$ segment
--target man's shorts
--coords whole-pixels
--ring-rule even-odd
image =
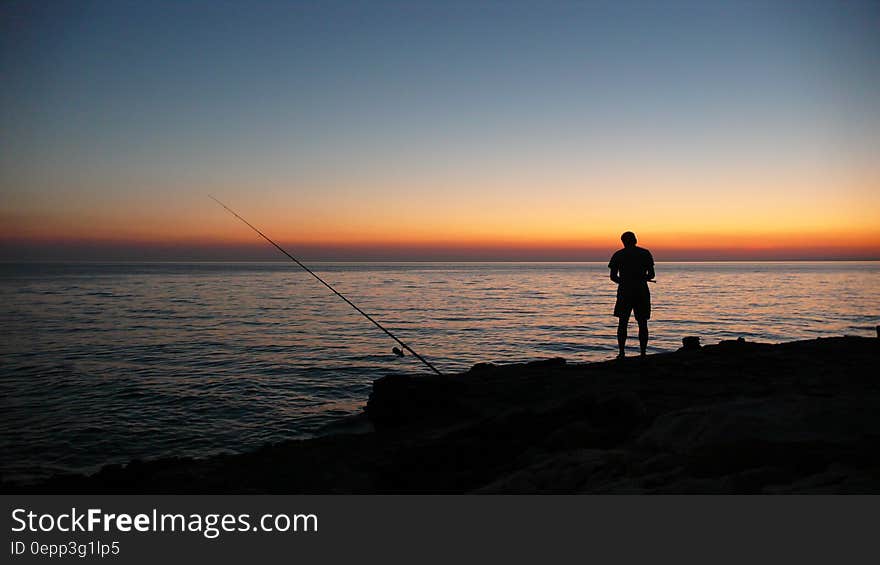
[[[614,310],[614,316],[621,318],[628,318],[633,311],[636,319],[637,320],[646,320],[650,319],[651,313],[651,304],[650,293],[647,284],[626,288],[621,285],[618,285],[617,298]]]

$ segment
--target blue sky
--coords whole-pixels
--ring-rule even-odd
[[[520,223],[531,238],[596,238],[563,212],[595,202],[596,216],[583,219],[608,232],[620,192],[633,201],[631,222],[670,240],[676,230],[698,233],[744,225],[750,234],[771,232],[780,224],[790,233],[828,230],[847,238],[847,225],[861,234],[879,217],[876,196],[880,130],[880,2],[103,2],[57,3],[11,2],[3,5],[0,51],[0,187],[6,238],[145,240],[160,232],[185,239],[212,239],[229,226],[214,218],[202,219],[206,191],[223,195],[291,241],[384,241],[400,236],[388,226],[392,218],[414,218],[402,227],[417,241],[514,241],[518,234],[504,227]],[[656,198],[669,208],[669,222],[658,222],[647,203]],[[297,230],[281,209],[320,219]],[[476,216],[488,219],[485,230],[467,231]],[[734,192],[749,200],[737,209]],[[760,218],[745,218],[749,208],[758,210]],[[765,197],[774,211],[761,214]],[[564,229],[549,225],[560,216]]]

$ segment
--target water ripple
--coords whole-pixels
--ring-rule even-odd
[[[140,264],[62,264],[0,265],[0,318],[5,332],[0,347],[0,448],[3,454],[0,473],[11,477],[88,470],[109,462],[166,455],[195,455],[244,450],[267,441],[310,436],[336,417],[360,411],[375,377],[424,370],[412,356],[400,359],[390,352],[395,343],[304,273],[285,263]],[[554,356],[580,361],[609,358],[615,348],[614,290],[604,264],[406,264],[321,264],[317,270],[347,296],[443,369],[454,372],[481,361],[507,362]],[[684,335],[699,335],[707,342],[735,338],[775,341],[843,334],[873,335],[880,318],[880,265],[873,263],[703,263],[657,265],[658,284],[652,287],[655,314],[651,326],[653,351],[674,351]]]

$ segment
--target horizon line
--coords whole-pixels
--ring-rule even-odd
[[[0,264],[109,264],[152,264],[175,263],[182,264],[205,263],[294,263],[284,259],[6,259],[0,258]],[[433,264],[490,263],[505,263],[509,264],[526,263],[535,263],[606,264],[607,260],[586,260],[524,259],[520,260],[500,259],[445,259],[439,260],[421,259],[305,259],[310,263],[428,263]],[[794,263],[827,262],[880,262],[880,257],[859,258],[847,257],[824,257],[822,258],[757,258],[735,259],[668,259],[655,261],[656,264],[719,263]]]
[[[35,241],[27,238],[0,238],[0,262],[282,262],[287,260],[272,246],[260,240],[244,242],[168,241],[161,242],[105,241],[81,239],[62,239]],[[489,244],[459,245],[392,242],[383,244],[356,242],[345,244],[320,244],[279,241],[279,244],[300,260],[324,262],[536,262],[605,262],[621,245],[610,242],[604,246],[589,241],[579,246],[553,244],[535,245],[493,245]],[[840,244],[832,240],[825,244],[796,246],[780,242],[763,246],[722,244],[716,245],[673,245],[660,241],[651,246],[652,239],[646,239],[644,243],[658,262],[690,262],[855,261],[880,261],[880,245],[869,239],[862,245]]]

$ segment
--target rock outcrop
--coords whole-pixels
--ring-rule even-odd
[[[272,444],[253,452],[200,459],[164,459],[106,467],[92,476],[60,476],[35,485],[1,484],[3,491],[53,493],[95,492],[164,493],[408,493],[880,493],[880,380],[876,377],[880,339],[843,337],[769,345],[739,340],[646,357],[576,365],[557,359],[517,365],[478,364],[463,374],[448,376],[390,376],[376,381],[363,417],[370,419],[375,431]]]

